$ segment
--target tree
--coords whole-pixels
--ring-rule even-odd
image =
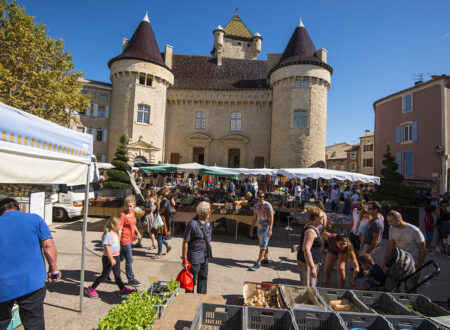
[[[385,167],[381,171],[382,176],[380,184],[372,195],[372,199],[389,203],[391,206],[402,205],[410,205],[416,200],[416,191],[403,182],[404,178],[402,174],[397,171],[399,165],[395,162],[395,158],[391,155],[391,148],[388,143],[386,146],[386,151],[383,155],[384,160],[382,162]]]
[[[64,51],[64,44],[61,39],[55,40],[48,36],[46,27],[42,23],[36,24],[33,17],[27,15],[25,9],[19,7],[15,1],[0,0],[0,102],[4,103],[61,125],[69,126],[71,119],[78,123],[75,112],[82,113],[89,104],[89,98],[81,93],[82,85],[78,80],[84,74],[74,70],[71,53]]]
[[[120,144],[115,153],[116,158],[111,161],[111,164],[116,168],[107,170],[108,179],[104,183],[104,188],[117,189],[132,189],[132,185],[130,183],[130,179],[127,171],[131,171],[131,167],[128,164],[128,158],[126,149],[125,144],[127,140],[127,136],[124,134],[122,134],[119,139],[120,140]]]

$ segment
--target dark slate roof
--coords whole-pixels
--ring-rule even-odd
[[[269,74],[277,69],[287,65],[302,64],[309,64],[321,66],[325,68],[332,73],[333,69],[327,64],[318,58],[316,54],[316,49],[306,29],[302,26],[298,26],[294,31],[282,55],[278,64],[271,70]]]
[[[131,38],[128,43],[128,44],[121,54],[113,58],[108,62],[108,66],[111,67],[112,63],[118,60],[127,59],[134,59],[141,60],[149,62],[160,65],[166,68],[166,66],[159,50],[157,42],[150,22],[144,19],[141,22]]]
[[[252,89],[269,88],[266,82],[267,74],[267,62],[265,61],[223,58],[221,67],[217,65],[216,58],[204,56],[173,54],[172,71],[175,78],[174,85],[170,88],[179,89]]]

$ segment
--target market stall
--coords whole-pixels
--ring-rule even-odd
[[[329,180],[333,179],[341,181],[345,181],[346,180],[354,182],[373,183],[379,186],[380,182],[380,178],[376,176],[371,176],[358,173],[342,171],[326,169],[322,168],[289,168],[287,169],[281,169],[277,170],[277,174],[288,178],[289,179],[294,178],[305,179],[309,178],[314,179],[324,179]]]
[[[4,104],[0,102],[0,129],[1,133],[0,146],[0,154],[3,165],[0,171],[0,182],[10,184],[29,184],[50,185],[55,184],[86,185],[83,233],[80,296],[80,309],[82,311],[84,282],[84,264],[88,201],[91,163],[93,144],[92,136],[87,134],[77,132],[48,121]]]

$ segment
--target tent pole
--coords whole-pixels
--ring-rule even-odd
[[[80,279],[80,303],[79,312],[81,313],[83,309],[84,286],[85,264],[85,256],[86,242],[87,220],[88,213],[89,195],[90,171],[91,170],[92,162],[90,162],[87,168],[87,177],[85,191],[84,210],[83,219],[82,242],[81,266]]]
[[[316,196],[319,196],[318,188],[319,186],[319,179],[320,181],[319,177],[316,181],[316,195],[313,197],[315,197],[315,201],[319,199],[316,199]]]

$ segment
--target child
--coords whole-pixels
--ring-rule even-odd
[[[382,290],[385,284],[386,276],[380,266],[374,263],[374,261],[371,255],[362,252],[359,256],[358,260],[360,264],[363,274],[366,278],[362,290]]]
[[[427,253],[431,253],[431,241],[432,243],[435,227],[434,218],[433,214],[435,211],[436,207],[432,205],[429,205],[425,206],[425,213],[426,211],[424,222],[425,220],[426,241],[426,243]]]
[[[85,289],[86,294],[91,298],[99,298],[96,288],[100,283],[106,279],[112,269],[116,283],[120,289],[119,293],[120,295],[129,294],[135,291],[125,287],[120,276],[120,247],[119,238],[117,232],[119,229],[121,220],[116,217],[111,217],[106,224],[102,237],[102,243],[104,248],[104,252],[102,259],[103,270],[101,275],[96,279],[92,285]]]

